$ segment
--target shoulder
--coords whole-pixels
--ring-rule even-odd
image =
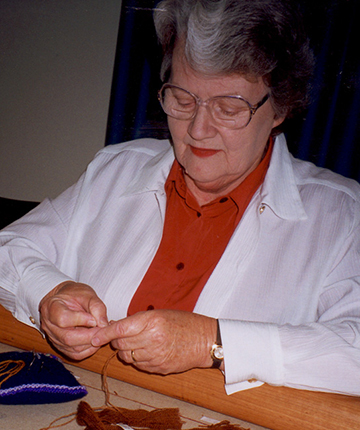
[[[93,160],[88,167],[88,172],[99,171],[128,170],[136,167],[136,170],[141,169],[149,163],[154,164],[161,164],[161,160],[173,157],[173,151],[169,140],[144,139],[146,138],[107,146],[100,150],[95,156]]]
[[[304,189],[308,188],[325,196],[327,194],[333,194],[342,195],[347,198],[356,202],[360,203],[360,184],[355,180],[347,178],[328,169],[318,167],[309,162],[293,158],[292,161],[298,187]]]
[[[169,140],[160,140],[149,138],[140,139],[131,141],[107,146],[98,152],[95,158],[99,157],[111,159],[112,158],[116,158],[121,155],[126,154],[133,157],[146,159],[154,157],[162,153],[165,153],[171,149],[171,146]]]
[[[132,191],[137,192],[142,190],[147,187],[158,189],[165,180],[167,176],[174,159],[174,153],[169,140],[142,139],[132,141],[114,145],[107,146],[98,152],[93,160],[86,169],[85,177],[85,181],[91,188],[100,187],[107,189],[110,187],[120,187],[123,193]]]
[[[329,229],[331,225],[335,226],[339,234],[342,229],[349,235],[351,231],[356,232],[360,226],[360,184],[354,180],[342,176],[327,169],[320,168],[309,162],[294,159],[293,162],[299,192],[306,212],[310,219],[322,220],[323,227]]]
[[[280,218],[291,220],[302,220],[321,217],[325,213],[331,213],[335,216],[342,211],[338,209],[348,207],[345,211],[349,214],[358,211],[360,214],[360,185],[356,181],[346,178],[327,169],[317,167],[313,163],[295,158],[289,152],[284,135],[278,135],[276,139],[269,168],[261,192],[261,197],[264,203],[269,205]]]

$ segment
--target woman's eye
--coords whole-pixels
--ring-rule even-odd
[[[221,101],[215,104],[214,108],[216,113],[221,116],[226,117],[232,118],[243,114],[247,111],[246,106],[243,106],[243,104],[239,104],[237,100],[232,102],[227,100],[228,101]]]
[[[180,99],[181,98],[176,98],[176,100],[177,104],[183,108],[192,108],[194,105],[194,101],[190,99],[184,99],[186,98]]]
[[[222,108],[221,111],[222,114],[228,116],[236,116],[239,112],[235,110],[226,109]]]
[[[216,110],[217,113],[224,116],[232,117],[238,115],[240,111],[237,109],[226,106],[218,106]]]

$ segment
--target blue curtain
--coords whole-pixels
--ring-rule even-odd
[[[158,45],[153,24],[153,9],[159,0],[123,0],[121,14],[117,48],[110,102],[106,141],[106,145],[144,137],[167,138],[168,134],[165,117],[159,105],[157,98],[157,92],[161,85],[159,74],[161,59],[161,49]]]
[[[287,121],[285,130],[291,152],[296,156],[360,181],[360,58],[359,51],[360,29],[358,21],[360,14],[360,0],[298,0],[304,14],[307,28],[316,58],[316,66],[312,89],[312,102],[303,117]],[[156,95],[157,91],[161,85],[159,74],[161,52],[157,43],[152,21],[152,10],[157,4],[158,0],[123,0],[109,114],[106,144],[112,144],[142,137],[152,137],[163,138],[167,137],[166,119],[159,106]]]

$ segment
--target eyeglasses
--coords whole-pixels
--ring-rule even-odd
[[[162,87],[158,93],[158,98],[164,111],[169,116],[181,120],[189,120],[194,118],[200,105],[206,106],[214,122],[218,125],[232,129],[240,129],[246,127],[250,122],[253,116],[256,112],[269,98],[269,94],[265,95],[261,101],[255,105],[252,105],[242,97],[238,95],[220,96],[216,96],[204,101],[194,94],[178,86],[166,83]]]

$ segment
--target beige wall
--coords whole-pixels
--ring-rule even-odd
[[[54,197],[77,179],[97,151],[104,146],[111,84],[121,4],[121,0],[0,0],[0,196],[19,199],[40,201],[46,196]]]

